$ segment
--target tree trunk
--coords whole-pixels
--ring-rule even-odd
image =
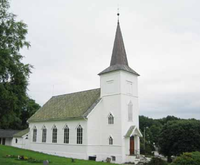
[[[167,158],[167,162],[170,163],[172,162],[171,155],[168,155]]]

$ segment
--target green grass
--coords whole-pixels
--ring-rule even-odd
[[[37,152],[32,151],[28,150],[21,149],[9,146],[6,146],[0,145],[0,165],[40,165],[44,163],[32,163],[28,162],[25,160],[17,160],[14,158],[5,158],[6,155],[16,155],[14,156],[22,155],[27,157],[31,157],[38,160],[50,160],[50,165],[109,165],[107,164],[111,165],[111,163],[97,162],[93,161],[81,160],[75,159],[75,162],[71,162],[71,159],[69,158],[54,156]]]

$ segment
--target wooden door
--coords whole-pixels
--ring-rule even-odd
[[[134,155],[134,136],[131,136],[130,139],[130,155]]]
[[[1,144],[5,145],[5,140],[7,139],[3,138],[3,143]]]

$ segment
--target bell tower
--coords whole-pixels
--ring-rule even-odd
[[[111,114],[114,118],[115,123],[111,126],[109,125],[106,132],[103,134],[106,136],[112,135],[113,140],[116,145],[122,145],[121,151],[123,154],[122,160],[124,161],[127,159],[127,155],[136,154],[140,154],[140,141],[139,139],[142,135],[139,130],[139,114],[138,91],[138,78],[139,74],[129,67],[128,61],[124,44],[120,26],[119,19],[117,22],[117,26],[112,54],[110,64],[110,66],[98,74],[100,77],[100,81],[101,95],[102,103],[104,108],[102,112],[106,119],[106,115]]]

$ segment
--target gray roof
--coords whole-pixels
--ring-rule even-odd
[[[13,137],[21,137],[29,132],[30,129],[28,128],[24,130],[22,130],[14,134]]]
[[[121,31],[119,21],[117,24],[117,28],[115,38],[112,54],[110,65],[110,66],[101,72],[100,71],[99,75],[114,71],[121,70],[127,71],[136,75],[138,76],[140,75],[128,66],[128,62],[126,53],[125,48]]]
[[[130,127],[125,135],[125,137],[130,137],[133,132],[133,135],[138,135],[136,136],[142,137],[142,133],[140,131],[136,126],[133,125],[131,126]]]
[[[101,72],[100,71],[99,75],[111,72],[113,71],[122,70],[132,73],[138,76],[140,75],[128,66],[126,65],[115,64],[117,65],[113,65],[107,68]]]
[[[135,126],[130,126],[130,127],[127,132],[125,136],[126,137],[130,137],[130,136],[135,128]]]
[[[0,129],[0,137],[3,138],[12,138],[14,135],[15,134],[21,131],[19,130],[8,130]]]
[[[100,99],[100,89],[98,88],[99,89],[95,89],[84,91],[73,93],[62,95],[57,96],[53,96],[48,102],[44,104],[44,106],[39,109],[34,115],[29,118],[28,122],[34,122],[58,120],[67,120],[85,118],[89,113],[95,106],[99,101]]]

